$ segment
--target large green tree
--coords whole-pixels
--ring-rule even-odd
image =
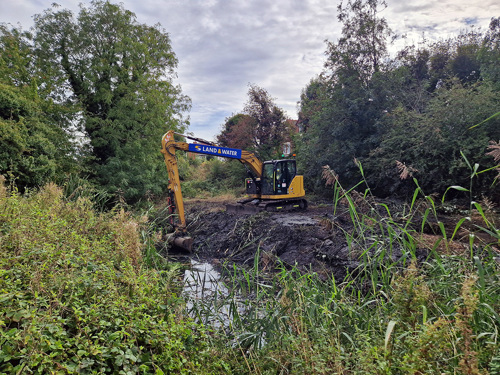
[[[426,192],[444,193],[448,186],[456,184],[468,186],[471,173],[468,163],[478,163],[482,169],[491,167],[492,159],[484,154],[489,143],[500,139],[498,120],[490,116],[498,111],[498,46],[500,23],[496,17],[492,19],[489,30],[484,36],[473,28],[454,37],[428,45],[408,46],[392,59],[386,54],[392,33],[381,13],[386,5],[384,0],[344,0],[339,6],[338,20],[342,23],[342,35],[334,42],[328,42],[324,72],[304,89],[301,97],[299,119],[305,131],[299,142],[299,162],[309,188],[318,191],[321,185],[321,167],[327,164],[335,170],[344,185],[352,186],[362,178],[356,161],[361,161],[370,189],[379,195],[408,194],[414,191],[415,186],[409,176],[414,175]],[[474,179],[475,192],[495,197],[489,187],[493,176],[485,173]],[[469,129],[475,124],[489,118],[481,127]]]
[[[57,180],[61,181],[66,173],[74,172],[76,167],[70,133],[65,130],[70,125],[64,114],[68,109],[56,105],[51,99],[43,96],[43,77],[39,74],[29,41],[29,35],[17,29],[11,29],[5,25],[0,25],[0,175],[9,176],[14,179],[17,187],[22,191],[28,188],[35,188],[49,181]]]
[[[72,148],[68,137],[62,129],[52,123],[42,111],[43,105],[40,100],[21,89],[0,83],[0,175],[12,177],[15,181],[17,187],[23,191],[27,188],[33,188],[38,187],[50,181],[61,180],[65,172],[69,172],[73,169],[70,156]]]
[[[387,7],[385,0],[348,0],[338,5],[338,19],[342,24],[342,35],[335,43],[327,42],[327,70],[332,73],[332,78],[343,76],[355,76],[366,84],[374,73],[379,72],[383,64],[383,60],[387,55],[387,39],[393,34],[388,25],[386,19],[380,16],[380,12]]]
[[[76,18],[69,10],[60,10],[56,5],[35,17],[34,40],[37,57],[53,88],[51,94],[55,100],[71,102],[79,107],[80,112],[77,118],[81,130],[88,138],[92,158],[90,166],[94,180],[112,192],[122,192],[127,200],[136,201],[148,192],[159,193],[164,185],[166,177],[158,149],[162,134],[170,129],[183,130],[187,124],[181,114],[189,108],[189,101],[173,83],[177,61],[171,46],[169,36],[159,25],[151,26],[138,23],[134,14],[121,6],[105,1],[92,1],[88,7],[82,5]]]
[[[481,72],[484,78],[494,82],[500,88],[500,65],[498,62],[500,59],[500,17],[496,17],[491,19],[488,32],[485,35],[483,39],[479,56],[482,67]]]
[[[340,4],[338,8],[338,19],[342,24],[342,34],[336,42],[328,42],[326,54],[327,58],[324,71],[320,78],[311,82],[304,92],[301,99],[301,122],[306,125],[307,132],[304,138],[305,145],[298,154],[301,159],[301,169],[313,174],[308,180],[320,180],[321,165],[328,164],[338,173],[344,183],[353,184],[359,180],[359,174],[354,160],[367,155],[378,143],[379,123],[390,103],[391,98],[383,75],[385,70],[384,61],[387,55],[388,37],[392,34],[380,12],[385,6],[385,2],[380,0],[349,0]]]

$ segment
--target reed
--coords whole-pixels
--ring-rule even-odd
[[[333,214],[348,214],[355,230],[345,233],[352,257],[360,261],[359,267],[340,281],[333,278],[325,280],[312,273],[305,273],[278,263],[275,273],[263,273],[260,267],[262,253],[257,250],[252,267],[244,269],[228,265],[222,282],[227,293],[218,295],[217,304],[201,300],[191,301],[199,318],[219,316],[221,310],[228,306],[225,325],[211,337],[212,344],[227,362],[234,373],[321,374],[417,374],[454,373],[459,369],[464,373],[475,374],[497,373],[500,368],[500,318],[499,231],[493,218],[488,216],[480,203],[472,201],[469,211],[481,219],[481,223],[472,225],[476,232],[471,234],[460,252],[451,251],[462,226],[469,222],[468,217],[459,218],[453,228],[447,228],[440,218],[435,198],[424,194],[417,181],[412,199],[401,211],[393,212],[387,204],[375,202],[367,188],[363,194],[341,186],[333,171],[325,168],[323,174],[334,190]],[[437,234],[431,242],[425,242],[424,228],[436,221]],[[490,242],[477,240],[480,235],[489,235]],[[364,178],[357,186],[368,186]],[[228,355],[228,345],[233,349]]]

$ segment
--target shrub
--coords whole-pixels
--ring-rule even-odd
[[[177,287],[163,277],[163,272],[146,268],[142,259],[139,231],[140,224],[121,209],[102,214],[93,211],[91,202],[83,197],[71,202],[66,202],[61,189],[50,183],[38,192],[22,197],[14,191],[9,194],[3,186],[0,192],[0,362],[0,373],[155,373],[170,372],[174,373],[203,372],[202,365],[209,355],[205,333],[200,327],[182,317],[179,300],[176,296]]]

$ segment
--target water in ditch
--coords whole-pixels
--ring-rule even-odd
[[[222,328],[226,329],[230,327],[236,314],[240,314],[244,312],[244,305],[241,300],[231,293],[223,281],[219,272],[209,263],[196,260],[191,258],[190,260],[191,266],[184,272],[184,284],[183,293],[185,297],[187,310],[190,316],[197,321],[206,325],[217,329]]]
[[[253,346],[260,347],[266,345],[266,334],[263,330],[257,329],[258,333],[253,332],[254,327],[247,327],[248,320],[265,318],[266,313],[255,305],[255,294],[247,292],[243,294],[229,286],[234,282],[224,276],[208,261],[204,261],[195,257],[172,255],[168,258],[174,262],[181,263],[187,266],[183,276],[183,298],[186,304],[186,313],[196,322],[220,332],[233,339],[229,340],[236,346],[251,341]],[[242,270],[239,276],[243,277],[246,272]]]

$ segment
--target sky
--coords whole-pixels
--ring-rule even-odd
[[[290,118],[296,119],[301,92],[313,78],[321,73],[325,60],[326,40],[335,43],[341,32],[342,25],[337,21],[337,7],[340,1],[314,0],[124,0],[115,2],[136,14],[138,22],[149,25],[160,24],[170,36],[173,50],[178,59],[176,84],[180,85],[184,94],[190,97],[192,101],[189,132],[200,138],[214,141],[227,117],[242,111],[247,101],[249,84],[256,85],[267,90],[277,106],[283,109]],[[472,26],[486,31],[492,17],[500,17],[500,0],[474,0],[387,0],[388,7],[379,15],[385,18],[394,32],[406,37],[397,41],[394,51],[406,45],[418,45],[424,40],[433,41],[455,36]],[[88,5],[89,1],[73,0],[0,0],[0,21],[28,30],[33,24],[33,15],[41,13],[55,2],[77,14],[80,2]]]

